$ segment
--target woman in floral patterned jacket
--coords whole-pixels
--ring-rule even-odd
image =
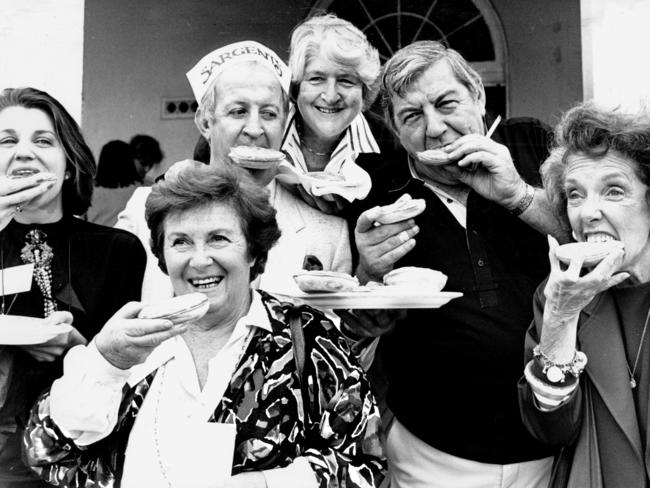
[[[380,483],[384,465],[378,437],[379,413],[365,376],[354,360],[344,339],[329,320],[316,309],[281,302],[265,292],[252,291],[251,283],[263,269],[269,248],[278,240],[279,230],[266,192],[240,173],[186,161],[169,170],[164,180],[156,184],[147,202],[147,221],[151,230],[153,250],[178,295],[199,292],[208,296],[209,310],[203,318],[177,325],[166,319],[137,319],[143,304],[131,303],[119,310],[90,344],[72,349],[65,358],[64,374],[35,404],[25,435],[25,458],[42,479],[58,486],[138,487],[142,486],[241,487],[373,487]]]

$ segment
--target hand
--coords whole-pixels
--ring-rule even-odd
[[[23,178],[9,178],[5,176],[0,177],[0,230],[5,228],[11,220],[22,208],[22,206],[41,195],[53,186],[57,177],[51,173],[42,172]]]
[[[346,310],[340,309],[334,311],[342,320],[341,326],[344,330],[344,334],[347,330],[360,338],[373,337],[377,337],[385,334],[393,330],[397,323],[406,317],[406,310],[402,309],[380,309],[374,310],[370,309]]]
[[[323,197],[318,197],[308,192],[302,185],[298,184],[296,187],[301,198],[309,205],[314,208],[316,208],[324,213],[329,214],[336,215],[340,214],[347,204],[347,203],[342,197],[333,194],[329,196],[333,199],[329,200]]]
[[[456,169],[452,166],[449,171],[456,172],[459,180],[473,189],[486,199],[493,201],[509,209],[514,208],[525,193],[526,188],[525,183],[515,168],[508,148],[483,135],[477,134],[469,134],[461,137],[449,145],[446,149],[451,159],[458,160]]]
[[[381,207],[374,207],[362,213],[357,220],[355,231],[356,244],[359,254],[359,265],[357,271],[357,275],[362,283],[372,280],[381,282],[384,275],[392,269],[395,263],[413,249],[416,243],[414,237],[419,232],[419,228],[412,219],[391,224],[374,225],[376,220],[381,214]]]
[[[41,344],[20,346],[21,348],[38,361],[43,362],[51,362],[62,355],[73,346],[81,344],[86,344],[87,340],[81,335],[77,329],[73,327],[73,329],[56,336],[47,342]],[[47,325],[56,326],[60,324],[72,324],[73,320],[72,314],[66,311],[60,311],[53,313],[45,319]]]
[[[261,471],[254,471],[252,472],[241,473],[233,476],[226,481],[218,486],[218,488],[267,488],[266,479]]]
[[[551,271],[544,292],[546,302],[544,316],[544,322],[549,324],[565,322],[576,317],[580,312],[596,295],[609,288],[618,285],[630,276],[628,272],[614,273],[619,269],[624,257],[624,252],[623,248],[609,254],[603,260],[584,276],[580,276],[583,262],[582,258],[573,259],[566,270],[562,270],[560,262],[556,255],[556,250],[558,243],[553,237],[548,236]]]
[[[105,325],[95,338],[95,343],[98,350],[107,361],[119,369],[128,369],[133,366],[142,363],[157,346],[166,340],[187,331],[187,323],[175,325],[169,320],[163,319],[140,319],[136,318],[143,305],[138,302],[130,302],[117,311]]]

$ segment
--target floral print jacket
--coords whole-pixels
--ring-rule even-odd
[[[366,377],[354,359],[345,340],[330,321],[320,312],[312,308],[279,301],[266,293],[260,292],[272,326],[272,334],[258,327],[209,422],[235,423],[237,430],[232,474],[283,467],[299,456],[306,457],[315,474],[320,487],[377,487],[383,476],[385,466],[379,438],[380,416]],[[116,426],[112,433],[97,443],[82,447],[65,437],[49,415],[49,392],[44,392],[33,409],[24,435],[24,450],[27,463],[44,479],[55,486],[76,487],[119,487],[130,430],[156,373],[155,370],[133,388],[125,386]],[[301,388],[296,369],[289,325],[289,314],[299,317],[304,333],[306,357]]]

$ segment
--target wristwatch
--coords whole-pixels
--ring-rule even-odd
[[[566,382],[567,373],[577,379],[583,371],[587,363],[587,357],[583,352],[576,350],[573,358],[570,362],[562,364],[556,363],[550,360],[541,350],[539,344],[533,348],[533,355],[541,367],[542,373],[548,382],[553,384]]]

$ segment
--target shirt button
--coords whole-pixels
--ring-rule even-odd
[[[482,259],[478,259],[477,263],[479,267],[483,267],[485,265],[485,261]]]

